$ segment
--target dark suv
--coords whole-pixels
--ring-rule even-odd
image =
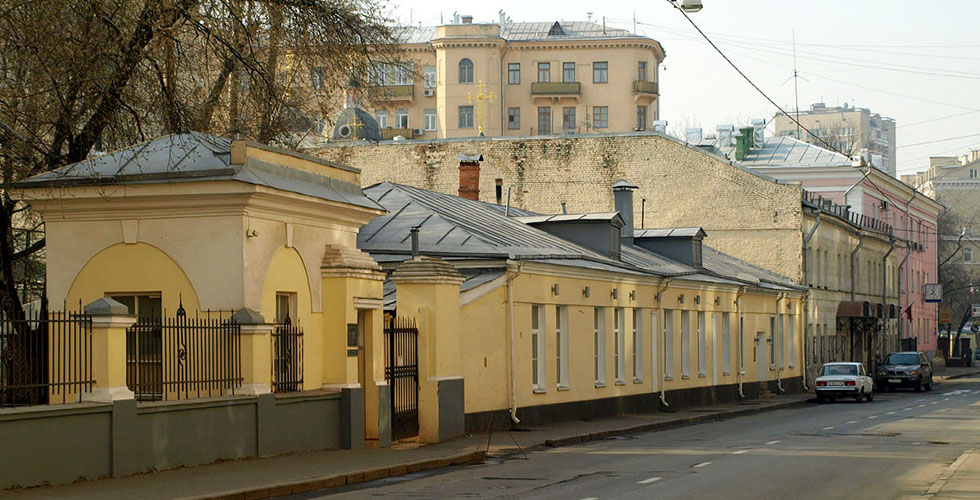
[[[924,388],[928,391],[932,389],[933,381],[933,372],[931,363],[925,354],[921,352],[908,351],[891,353],[885,360],[878,365],[875,380],[876,387],[892,391],[896,387],[912,387],[918,392]]]

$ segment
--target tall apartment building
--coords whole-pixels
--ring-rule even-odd
[[[850,106],[846,103],[841,106],[828,106],[823,103],[813,103],[809,111],[799,111],[799,123],[815,134],[817,138],[801,130],[791,118],[779,112],[772,121],[776,135],[793,137],[809,143],[827,147],[821,140],[848,154],[855,158],[865,156],[869,163],[892,176],[896,176],[896,128],[894,119],[875,114],[869,109]],[[798,115],[792,111],[793,118]]]
[[[511,22],[502,13],[498,23],[474,23],[471,16],[457,16],[453,23],[434,27],[406,28],[401,33],[403,61],[378,65],[371,79],[373,86],[361,94],[360,106],[375,119],[384,140],[400,135],[409,139],[472,137],[482,133],[487,136],[514,136],[617,132],[652,129],[659,116],[658,66],[666,55],[659,41],[591,22],[543,23]],[[337,124],[333,138],[345,138],[336,132],[343,124]]]

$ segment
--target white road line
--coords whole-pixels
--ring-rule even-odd
[[[895,414],[895,411],[890,411],[886,413],[889,415]]]
[[[916,406],[920,408],[925,407],[925,404],[920,404],[918,405]]]
[[[742,449],[744,450],[739,450],[732,453],[737,455],[746,453],[749,450]]]
[[[949,398],[944,398],[943,401],[948,401],[951,399]]]
[[[780,440],[774,440],[767,442],[764,444],[768,445],[772,445],[777,444],[781,442]]]
[[[822,428],[822,430],[829,430],[834,429],[834,426],[829,426]]]
[[[658,481],[662,479],[661,477],[652,477],[647,479],[643,480],[637,482],[637,484],[647,484],[652,483]]]
[[[879,417],[877,415],[873,415],[866,418],[871,419],[875,419]]]
[[[598,500],[598,498],[596,497],[587,497],[580,500]]]
[[[919,402],[924,401],[926,400],[923,398],[919,399],[918,399],[913,402],[917,402],[915,403]]]
[[[939,403],[937,401],[934,401],[930,403],[934,405],[937,404]]]
[[[699,468],[704,467],[711,464],[713,462],[704,462],[691,466],[694,468]]]
[[[852,420],[852,421],[845,422],[848,424],[854,424],[858,422],[856,420]]]

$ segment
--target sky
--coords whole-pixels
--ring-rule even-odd
[[[702,0],[704,9],[689,16],[749,78],[786,111],[795,110],[793,38],[795,42],[800,109],[806,109],[815,101],[837,106],[846,102],[895,119],[897,128],[897,162],[899,175],[927,169],[929,156],[958,156],[980,147],[980,33],[975,24],[980,15],[980,0],[917,0]],[[583,21],[590,19],[653,38],[662,43],[667,55],[660,69],[661,119],[668,120],[668,132],[694,126],[712,132],[717,124],[746,123],[752,118],[772,118],[777,109],[747,83],[666,0],[596,2],[580,0],[465,2],[442,0],[391,0],[391,17],[401,24],[434,25],[451,20],[454,13],[474,15],[474,22],[497,22],[501,9],[514,21]]]

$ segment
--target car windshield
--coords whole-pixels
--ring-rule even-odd
[[[857,375],[857,365],[825,365],[823,369],[823,376]]]
[[[892,365],[919,365],[918,355],[914,353],[894,353],[889,356],[885,364]]]

